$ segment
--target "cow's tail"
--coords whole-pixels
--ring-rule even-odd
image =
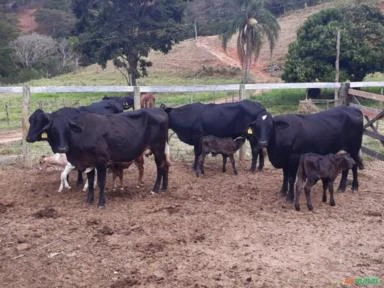
[[[171,166],[170,157],[170,149],[169,144],[167,139],[165,146],[165,153],[166,161],[168,166]]]
[[[364,166],[362,157],[362,153],[360,149],[357,159],[357,165],[359,169],[360,170],[364,170]]]

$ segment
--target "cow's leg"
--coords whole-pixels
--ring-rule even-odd
[[[280,193],[282,196],[286,196],[287,195],[288,185],[288,170],[285,166],[285,168],[283,168],[283,181],[282,186],[280,192]]]
[[[93,169],[93,170],[88,173],[87,172],[88,185],[88,189],[87,198],[86,202],[90,204],[94,202],[94,185],[95,173],[95,169]]]
[[[194,153],[195,157],[193,167],[194,171],[196,171],[198,167],[198,159],[202,152],[202,149],[201,144],[199,139],[198,144],[195,144],[194,147]]]
[[[124,171],[123,167],[119,167],[118,171],[118,175],[120,183],[120,189],[124,188],[123,187],[123,177]]]
[[[226,168],[227,158],[228,156],[224,154],[222,154],[223,162],[222,172],[225,173],[226,172]]]
[[[258,171],[262,171],[264,166],[264,161],[265,157],[264,156],[263,149],[258,149],[259,158],[259,162]]]
[[[300,197],[302,189],[303,189],[304,181],[303,179],[298,179],[296,184],[295,195],[294,204],[295,202],[295,207],[296,211],[300,211],[300,206],[299,201],[300,203]]]
[[[235,164],[234,155],[232,154],[230,155],[229,156],[230,160],[232,165],[233,171],[235,175],[239,175],[238,174]]]
[[[352,187],[352,191],[358,191],[359,186],[358,179],[358,166],[356,163],[352,168],[353,176]]]
[[[99,189],[99,196],[98,207],[100,208],[104,208],[105,206],[105,185],[107,166],[102,164],[96,166],[97,172],[97,181]]]
[[[162,187],[162,191],[166,191],[168,186],[168,182],[169,168],[169,163],[166,158],[163,162],[163,178]]]
[[[199,177],[202,172],[203,175],[204,167],[203,169],[205,157],[205,154],[206,156],[205,152],[202,152],[198,157],[197,163],[195,171],[197,177]]]
[[[84,182],[82,173],[79,169],[78,172],[77,180],[76,184],[77,188],[78,188],[83,185]]]
[[[143,179],[144,171],[144,160],[143,158],[139,160],[135,160],[134,162],[139,172],[138,179],[138,183],[137,188],[139,188],[144,185]]]
[[[347,178],[349,170],[346,170],[342,171],[342,174],[340,182],[338,189],[339,192],[345,192],[347,184]]]
[[[335,206],[334,194],[333,185],[333,181],[330,181],[328,184],[328,186],[330,194],[330,204],[331,206]]]
[[[301,156],[292,155],[289,160],[288,179],[289,186],[288,189],[287,199],[288,201],[293,202],[294,198],[294,186],[296,178],[298,167],[299,161],[299,157]]]
[[[157,174],[155,183],[153,188],[151,192],[151,194],[158,193],[160,189],[160,185],[162,180],[163,180],[163,190],[167,189],[168,175],[164,175],[168,173],[168,166],[166,156],[164,150],[164,145],[162,148],[160,144],[156,146],[152,146],[151,149],[154,155],[156,165],[157,169]]]
[[[255,144],[251,141],[250,141],[252,156],[252,162],[250,171],[253,173],[256,171],[256,167],[257,161],[259,155],[258,151],[259,152],[257,147],[256,144]]]
[[[324,179],[322,179],[323,192],[322,201],[322,202],[326,203],[327,201],[327,197],[326,192],[329,184],[328,180]]]
[[[307,205],[308,208],[311,212],[313,209],[313,205],[312,207],[310,192],[311,192],[311,188],[314,184],[314,182],[309,180],[309,178],[304,186],[304,189],[306,197]]]

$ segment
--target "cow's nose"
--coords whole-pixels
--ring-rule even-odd
[[[58,147],[58,152],[61,153],[66,153],[68,151],[68,147],[64,146],[65,147]]]

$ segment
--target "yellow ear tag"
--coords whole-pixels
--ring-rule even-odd
[[[41,135],[42,140],[43,139],[47,139],[48,137],[47,133],[45,132],[44,131]]]
[[[250,128],[248,128],[247,133],[248,135],[252,135],[253,133],[252,129]]]

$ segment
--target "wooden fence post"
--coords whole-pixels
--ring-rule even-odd
[[[139,110],[141,108],[140,105],[140,86],[137,86],[133,87],[133,107],[135,110]]]
[[[29,145],[26,141],[26,137],[28,132],[29,126],[29,120],[28,122],[29,114],[29,108],[31,92],[30,87],[27,85],[23,87],[23,94],[22,109],[21,114],[22,140],[23,162],[24,166],[27,167],[31,167],[32,165],[31,159],[30,156]]]
[[[347,105],[349,105],[350,100],[349,98],[348,91],[350,87],[350,83],[348,82],[342,82],[339,91],[339,99],[341,99],[342,104]]]
[[[239,101],[246,99],[247,95],[246,96],[245,84],[240,84],[239,97]],[[239,153],[239,161],[243,161],[245,157],[245,149],[244,145],[240,148]]]
[[[141,108],[140,105],[140,88],[139,86],[135,86],[134,89],[134,110],[137,110]]]

